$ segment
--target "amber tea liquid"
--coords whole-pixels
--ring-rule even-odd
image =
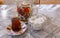
[[[23,8],[17,7],[18,14],[23,16],[25,18],[24,22],[25,21],[29,18],[30,12],[30,7],[21,7]]]
[[[19,19],[20,18],[12,18],[12,30],[15,32],[17,32],[21,30],[21,23]]]

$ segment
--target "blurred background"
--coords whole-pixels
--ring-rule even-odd
[[[1,3],[6,4],[15,4],[13,3],[17,1],[15,0],[0,0],[0,4],[3,4]],[[40,0],[33,0],[34,4],[39,4]]]
[[[33,0],[34,2],[34,4],[60,4],[60,0]],[[17,0],[0,0],[0,5],[1,3],[8,4],[12,4]]]

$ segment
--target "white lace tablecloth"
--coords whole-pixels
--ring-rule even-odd
[[[6,34],[7,35],[1,36],[0,38],[60,38],[60,5],[41,5],[39,6],[39,5],[36,5],[33,7],[34,9],[33,9],[33,14],[37,12],[37,13],[40,13],[45,15],[48,17],[52,20],[52,22],[54,25],[50,25],[50,26],[45,26],[48,30],[53,31],[49,29],[56,29],[53,33],[48,33],[44,31],[38,31],[38,32],[30,32],[30,30],[33,30],[31,29],[27,31],[27,32],[20,36],[9,36]],[[6,33],[4,30],[6,26],[10,23],[10,19],[11,19],[11,17],[17,16],[16,7],[15,5],[4,5],[4,6],[0,5],[0,32],[1,34],[0,35],[2,34],[3,35],[4,33]],[[9,10],[9,11],[6,11],[6,10]],[[36,6],[37,8],[35,8]],[[10,8],[12,8],[11,10]],[[2,10],[4,11],[2,12]],[[39,11],[37,12],[37,10]],[[59,27],[58,29],[57,27]],[[37,9],[37,8],[39,8]],[[57,32],[55,33],[55,32]],[[4,8],[3,7],[4,7]],[[2,8],[3,8],[3,9]],[[10,9],[10,10],[9,10]],[[55,26],[54,26],[55,25]],[[29,27],[30,28],[30,27]],[[54,34],[53,34],[54,33]]]

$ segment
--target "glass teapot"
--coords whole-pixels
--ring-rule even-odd
[[[32,0],[18,0],[16,4],[17,6],[17,10],[19,18],[23,21],[26,22],[28,19],[30,17],[32,8],[31,9],[33,2],[32,4]]]

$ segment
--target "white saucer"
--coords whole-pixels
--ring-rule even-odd
[[[11,30],[8,31],[8,35],[20,35],[24,33],[27,29],[27,25],[25,23],[21,22],[22,28],[20,32],[15,32]]]

